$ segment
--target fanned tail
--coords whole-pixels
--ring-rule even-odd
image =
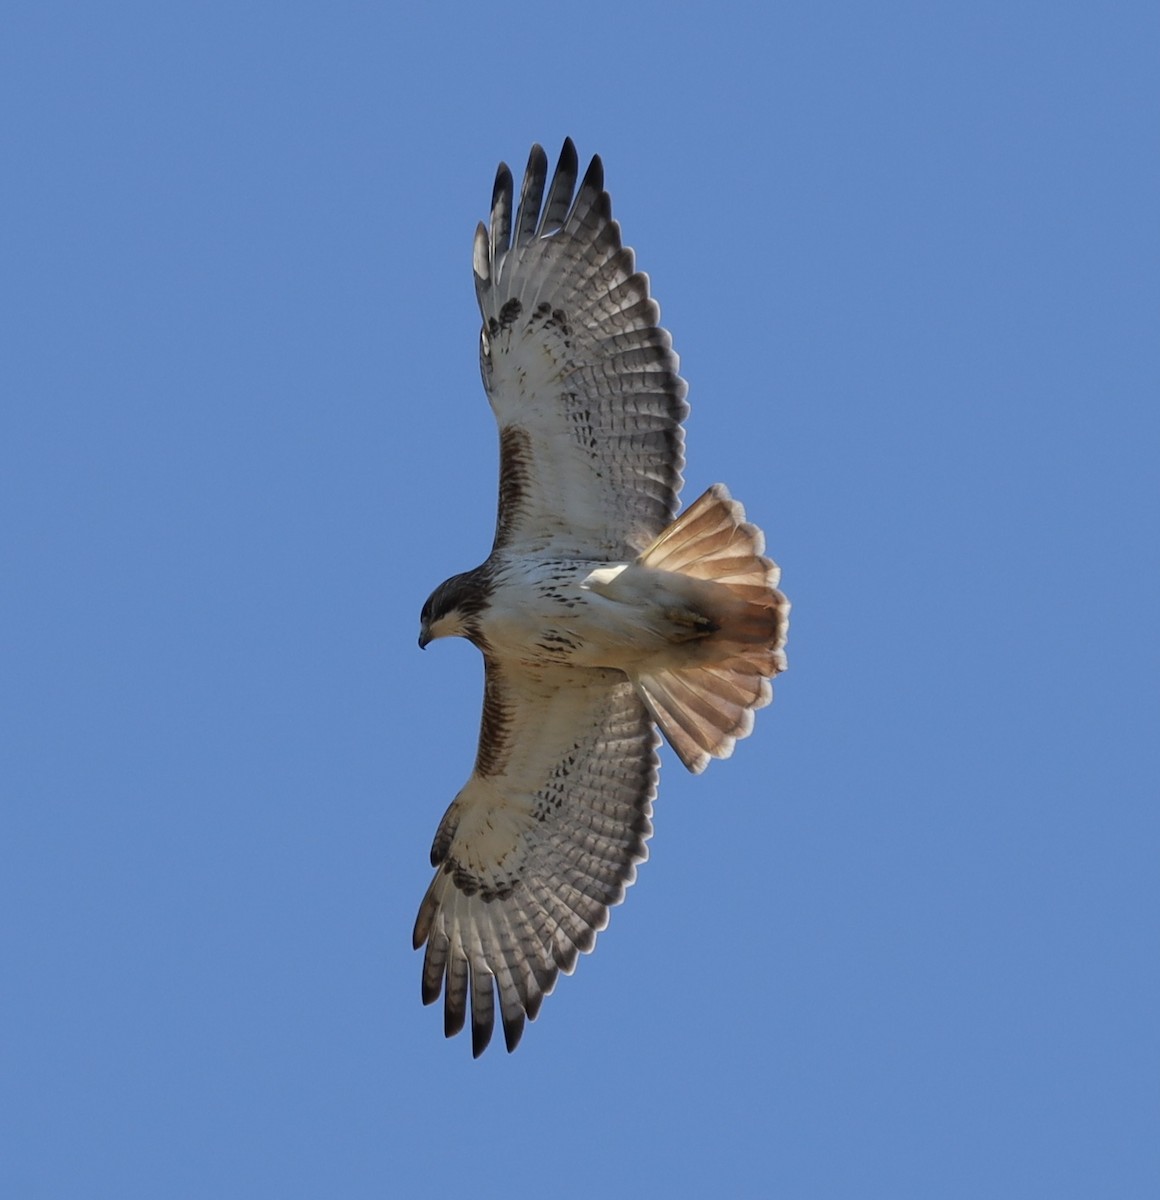
[[[711,759],[731,756],[736,741],[752,732],[755,711],[772,700],[770,678],[786,668],[785,646],[790,603],[777,587],[781,571],[765,554],[762,530],[745,520],[744,510],[723,484],[715,484],[671,524],[640,557],[639,564],[709,584],[696,589],[713,631],[690,645],[689,664],[641,671],[633,679],[654,720],[689,771],[700,774]]]

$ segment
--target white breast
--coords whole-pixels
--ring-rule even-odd
[[[654,577],[665,575],[633,564],[548,560],[533,562],[525,559],[514,562],[497,575],[491,602],[482,624],[482,633],[496,652],[528,665],[570,663],[577,666],[606,667],[627,670],[653,657],[668,646],[666,613],[674,600],[658,591]]]

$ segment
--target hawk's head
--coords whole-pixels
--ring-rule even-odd
[[[481,567],[452,577],[441,584],[433,591],[422,608],[419,641],[420,648],[425,648],[430,641],[447,636],[460,636],[475,640],[478,634],[478,615],[486,605],[490,592],[490,587]]]

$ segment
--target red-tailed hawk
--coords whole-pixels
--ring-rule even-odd
[[[533,146],[515,211],[512,175],[505,164],[497,171],[489,227],[477,227],[473,269],[483,322],[480,355],[484,385],[499,426],[501,458],[497,531],[487,562],[438,586],[422,609],[420,645],[450,634],[466,637],[482,650],[487,673],[475,770],[442,819],[430,855],[436,871],[413,930],[416,949],[426,943],[421,992],[427,1004],[444,992],[447,1037],[463,1029],[470,999],[474,1055],[480,1055],[492,1037],[496,996],[509,1052],[557,979],[591,948],[646,855],[659,763],[657,726],[688,769],[697,773],[753,730],[754,711],[771,700],[770,678],[783,669],[789,601],[777,589],[779,568],[762,554],[764,538],[723,485],[714,485],[675,521],[682,478],[686,386],[657,308],[612,215],[600,160],[594,157],[577,191],[576,147],[567,139],[545,198],[548,163],[542,147]]]

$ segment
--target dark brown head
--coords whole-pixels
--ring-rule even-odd
[[[424,649],[430,641],[447,636],[461,636],[474,640],[477,633],[477,619],[490,597],[490,584],[482,567],[453,576],[438,586],[422,607],[419,646]]]

